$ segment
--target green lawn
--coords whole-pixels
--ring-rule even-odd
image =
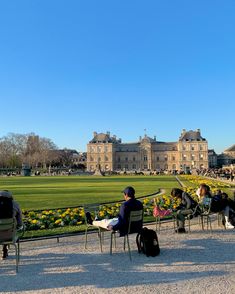
[[[161,188],[165,189],[168,193],[174,187],[180,187],[174,176],[117,176],[103,177],[81,176],[60,176],[56,177],[4,177],[0,178],[0,190],[6,189],[12,191],[15,199],[17,200],[23,209],[32,210],[75,206],[90,203],[113,201],[122,200],[122,195],[121,191],[127,186],[132,185],[136,190],[136,196],[138,197],[153,193],[157,191]]]

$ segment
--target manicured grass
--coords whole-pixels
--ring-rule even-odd
[[[100,203],[110,201],[122,200],[122,195],[121,191],[127,186],[132,185],[136,190],[136,196],[138,197],[153,193],[157,191],[161,188],[165,189],[167,193],[174,187],[180,187],[174,176],[115,176],[105,177],[83,176],[59,176],[57,177],[4,177],[0,178],[0,189],[7,189],[13,192],[14,197],[19,203],[22,209],[30,210],[77,206],[90,203]]]

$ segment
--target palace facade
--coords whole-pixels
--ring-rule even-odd
[[[197,169],[208,168],[208,144],[206,139],[201,136],[200,129],[187,131],[184,128],[177,142],[166,142],[158,141],[154,135],[154,138],[148,137],[145,133],[144,137],[139,137],[138,142],[124,143],[114,135],[111,136],[110,132],[104,133],[93,132],[93,138],[87,145],[87,171],[94,172],[99,167],[103,171],[142,171],[147,170],[151,171],[168,170],[174,171],[178,170],[187,171],[195,168]]]

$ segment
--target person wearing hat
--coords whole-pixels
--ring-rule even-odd
[[[22,213],[19,204],[14,200],[11,192],[6,190],[2,190],[4,191],[0,191],[0,216],[1,219],[6,218],[10,217],[8,216],[14,217],[16,221],[17,229],[19,230],[23,228]],[[2,255],[2,259],[4,259],[8,257],[8,249],[7,245],[3,245]],[[4,205],[4,203],[8,203],[8,209],[11,211],[6,211],[5,207],[1,207],[1,205]],[[9,204],[10,202],[10,206]]]
[[[122,203],[118,217],[110,220],[99,220],[93,221],[90,217],[90,221],[92,225],[103,227],[109,230],[118,231],[119,231],[121,237],[127,234],[128,228],[128,223],[131,210],[132,211],[144,210],[143,209],[143,205],[140,201],[135,198],[135,190],[134,188],[129,186],[125,188],[122,192],[124,197],[125,202]],[[136,228],[141,226],[142,226],[142,221],[139,225],[136,221],[136,224],[135,222]],[[136,229],[132,228],[133,232]]]

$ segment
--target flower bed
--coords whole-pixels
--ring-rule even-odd
[[[59,227],[72,226],[78,226],[85,223],[85,213],[83,207],[78,207],[76,208],[54,209],[49,210],[37,211],[23,211],[23,220],[27,231],[37,230],[52,229]],[[161,207],[165,209],[174,209],[177,205],[173,198],[166,195],[156,197],[152,198],[143,198],[144,216],[152,216],[155,203]],[[115,204],[101,205],[100,206],[97,217],[101,219],[106,218],[112,218],[117,216],[119,212],[121,204],[116,202]]]

